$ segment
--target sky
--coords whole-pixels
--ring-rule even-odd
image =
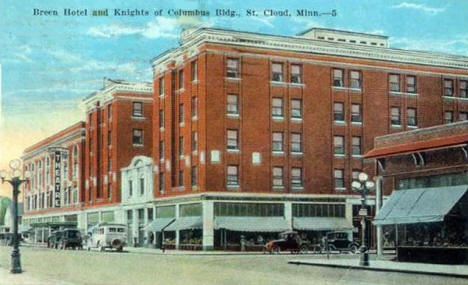
[[[152,75],[150,60],[170,48],[179,46],[179,34],[188,23],[210,27],[291,36],[312,27],[322,27],[390,36],[390,47],[448,53],[468,56],[468,1],[440,1],[344,0],[302,1],[254,0],[243,3],[234,0],[216,1],[147,0],[105,1],[50,0],[46,1],[0,0],[0,63],[1,67],[0,96],[0,169],[7,169],[9,160],[20,156],[26,147],[84,118],[80,103],[83,98],[102,87],[103,78],[123,79],[131,81],[151,81]],[[210,16],[189,20],[168,14],[169,9],[201,9],[210,11]],[[337,16],[301,17],[294,16],[296,9],[307,9],[325,13],[335,10]],[[149,16],[114,16],[113,9],[143,9],[149,11]],[[266,16],[262,13],[267,9],[289,10],[292,17]],[[87,9],[88,16],[63,16],[63,9]],[[91,17],[91,10],[109,8],[110,15],[106,17]],[[215,16],[216,9],[230,9],[238,14],[234,17]],[[34,9],[45,10],[56,10],[60,16],[33,15]],[[4,185],[0,187],[0,195],[11,195],[11,190]],[[247,9],[256,10],[260,16],[252,17],[246,16]],[[155,16],[153,12],[163,9],[162,15]]]

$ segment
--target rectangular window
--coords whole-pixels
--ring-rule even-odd
[[[198,137],[197,132],[193,131],[192,134],[192,151],[197,151],[198,149]]]
[[[462,80],[459,82],[460,90],[460,97],[463,98],[467,98],[468,96],[468,81],[464,80]]]
[[[227,169],[227,185],[230,186],[238,186],[239,184],[238,166],[236,165],[229,165]]]
[[[291,102],[291,118],[298,119],[302,119],[302,100],[300,99],[292,99]]]
[[[360,89],[362,88],[362,85],[361,72],[357,71],[350,71],[350,82],[351,88]]]
[[[451,79],[444,79],[444,96],[448,96],[450,97],[454,95],[453,92],[453,80]]]
[[[344,109],[344,104],[340,102],[335,102],[334,105],[334,121],[343,121],[345,120]]]
[[[295,187],[299,188],[303,186],[302,172],[302,168],[292,168],[291,171],[291,187]]]
[[[273,98],[272,101],[272,116],[278,118],[282,118],[284,114],[283,111],[283,99],[281,98]]]
[[[335,169],[334,172],[335,188],[344,188],[344,170],[342,169]]]
[[[143,130],[139,129],[133,129],[133,144],[136,145],[143,145]]]
[[[401,125],[401,119],[400,108],[398,107],[392,107],[391,110],[391,124],[393,125],[397,125],[397,126]]]
[[[352,179],[353,181],[357,181],[359,179],[358,176],[359,178],[359,173],[363,172],[359,169],[353,169],[352,172]]]
[[[359,104],[352,104],[351,109],[351,122],[358,123],[362,123],[361,105]]]
[[[129,196],[131,196],[133,195],[133,182],[134,181],[130,180],[128,182],[128,186],[129,192],[128,190]]]
[[[139,180],[140,184],[139,182],[140,186],[140,195],[144,195],[145,187],[145,185],[144,178],[140,178]]]
[[[400,92],[400,75],[394,74],[390,74],[389,77],[389,90],[395,92]]]
[[[291,136],[291,152],[298,152],[298,153],[302,152],[302,135],[299,133],[292,133]]]
[[[228,95],[227,96],[227,114],[236,115],[240,114],[239,113],[239,104],[238,95],[234,94],[230,94]]]
[[[112,157],[108,157],[108,171],[110,172],[112,169]]]
[[[183,89],[184,87],[184,71],[182,70],[179,71],[179,77],[178,75],[179,83],[178,81],[179,85],[179,89]]]
[[[417,93],[416,77],[414,76],[408,76],[410,75],[406,76],[406,91],[409,93]]]
[[[414,108],[408,108],[407,111],[407,122],[408,126],[417,126],[417,110]]]
[[[159,184],[160,192],[164,192],[165,186],[165,177],[164,173],[160,173],[159,176]]]
[[[468,120],[468,113],[466,112],[460,112],[459,115],[459,120],[462,121]]]
[[[160,159],[164,159],[164,142],[162,139],[159,143],[159,155]]]
[[[342,136],[334,136],[334,154],[343,155],[345,154],[345,150],[344,137]]]
[[[238,141],[239,143],[238,136],[238,130],[228,130],[227,133],[227,149],[230,150],[238,150],[239,148],[239,146]]]
[[[230,58],[231,59],[227,59],[227,77],[230,78],[239,78],[239,60]]]
[[[453,122],[453,111],[447,111],[445,112],[444,121],[447,125],[448,124]]]
[[[112,106],[110,103],[107,108],[108,121],[111,121],[112,119]]]
[[[198,185],[198,171],[196,166],[192,166],[191,171],[191,182],[192,186],[194,186]]]
[[[361,155],[362,153],[361,141],[361,137],[353,136],[352,139],[352,154],[355,155]]]
[[[280,187],[284,186],[283,173],[283,167],[274,167],[273,170],[273,186]]]
[[[108,138],[107,136],[108,140],[108,144],[109,146],[112,145],[112,133],[109,129],[108,134]]]
[[[198,64],[196,60],[192,62],[191,63],[191,77],[192,81],[194,81],[198,80]]]
[[[164,77],[161,77],[159,80],[159,96],[163,96],[164,94],[164,88],[165,90],[164,81]]]
[[[184,155],[184,138],[185,137],[181,136],[179,138],[179,155],[182,156]]]
[[[133,102],[133,109],[132,116],[135,117],[143,117],[143,104],[140,102]]]
[[[334,69],[333,72],[333,86],[336,87],[344,87],[343,72],[343,70],[341,69]]]
[[[191,108],[192,118],[194,118],[198,117],[198,97],[192,97]]]
[[[184,104],[180,104],[179,107],[179,122],[180,124],[184,123]]]
[[[281,132],[275,132],[273,133],[272,144],[272,150],[275,151],[281,151],[285,150],[283,148],[284,145],[283,140],[283,133]]]
[[[185,171],[181,170],[179,172],[179,179],[178,183],[179,181],[179,186],[184,186],[184,172]]]
[[[272,66],[272,81],[278,82],[282,82],[284,81],[283,72],[283,64],[279,63],[273,63]]]
[[[298,83],[298,84],[302,83],[302,69],[301,65],[293,64],[291,66],[291,82],[294,83]]]

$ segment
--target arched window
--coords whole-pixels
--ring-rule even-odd
[[[145,180],[143,175],[141,175],[139,179],[140,195],[144,195],[145,189]]]
[[[51,177],[50,169],[51,165],[50,164],[50,157],[47,157],[46,160],[46,185],[49,185],[50,183],[50,175]]]
[[[39,180],[39,187],[41,187],[43,183],[43,175],[42,160],[39,160],[38,164]]]
[[[73,179],[78,179],[78,147],[76,144],[73,149]]]

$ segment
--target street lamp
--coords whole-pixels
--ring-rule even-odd
[[[13,214],[13,250],[11,256],[12,257],[11,264],[11,273],[22,273],[20,255],[19,247],[18,228],[18,202],[19,188],[22,183],[29,181],[30,173],[26,171],[23,178],[21,178],[22,174],[21,167],[21,160],[17,159],[13,159],[9,164],[11,170],[9,173],[5,170],[0,171],[0,175],[2,183],[8,182],[13,188],[13,208],[12,206]]]
[[[371,180],[369,180],[369,176],[366,173],[362,172],[358,174],[358,180],[353,181],[351,185],[353,190],[361,195],[361,208],[359,214],[361,217],[362,243],[361,241],[360,253],[361,253],[359,266],[369,266],[369,258],[367,250],[366,241],[366,218],[368,215],[366,206],[366,201],[367,195],[375,188],[375,183]]]

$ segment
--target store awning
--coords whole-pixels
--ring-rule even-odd
[[[143,228],[145,231],[156,232],[160,232],[175,220],[174,218],[157,218],[151,222],[146,226]]]
[[[18,232],[21,233],[27,232],[33,229],[32,228],[31,226],[24,226],[20,225],[18,228]]]
[[[194,216],[190,217],[181,217],[177,219],[164,230],[167,231],[174,231],[183,230],[202,229],[203,227],[203,222],[202,217],[198,216]]]
[[[232,231],[245,232],[281,232],[291,230],[289,225],[286,220],[282,217],[227,217],[216,217],[215,222],[215,229],[224,229]]]
[[[339,230],[352,230],[353,228],[352,222],[344,218],[326,217],[295,217],[293,220],[293,228],[296,230],[322,231]]]
[[[42,222],[32,223],[29,225],[33,228],[40,228],[45,227],[43,228],[50,227],[75,227],[77,226],[77,222],[68,221],[66,222]]]
[[[374,221],[374,225],[412,224],[415,223],[442,222],[444,218],[468,190],[468,185],[462,185],[460,186],[454,186],[400,190],[394,191],[389,199],[384,205]]]

